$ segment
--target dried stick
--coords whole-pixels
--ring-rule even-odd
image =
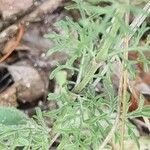
[[[124,139],[125,129],[126,115],[127,115],[126,108],[126,98],[127,88],[128,84],[127,86],[128,77],[128,73],[126,67],[125,70],[123,72],[123,86],[122,84],[123,88],[122,107],[122,120],[121,124],[122,122],[121,129],[121,139],[120,146],[120,150],[124,150]],[[124,49],[125,47],[124,53],[123,55],[125,60],[128,60],[128,52],[126,50],[129,46],[129,42],[128,35],[126,35],[126,38],[124,40]],[[130,14],[128,13],[126,13],[125,16],[125,22],[128,26],[129,22],[129,18]],[[126,65],[125,64],[124,60],[122,63],[122,66]],[[128,0],[127,3],[129,6],[129,1],[131,0]]]

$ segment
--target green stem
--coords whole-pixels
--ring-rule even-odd
[[[83,55],[81,61],[81,63],[78,75],[76,82],[76,84],[79,84],[81,80],[82,77],[83,67],[85,59],[86,55],[85,57],[86,52],[84,50]]]
[[[99,67],[99,64],[94,61],[91,61],[91,63],[89,65],[87,74],[85,76],[82,81],[73,88],[72,92],[77,93],[78,93],[83,90],[83,89],[89,82],[92,78],[93,78],[94,74]]]
[[[122,119],[121,134],[120,149],[120,150],[124,150],[124,145],[125,135],[126,117],[127,113],[126,109],[126,105],[127,101],[126,103],[127,88],[128,87],[127,84],[128,77],[128,73],[127,69],[125,68],[125,70],[123,72],[123,80],[124,78],[123,85],[123,92],[122,107]],[[128,35],[126,35],[126,38],[124,40],[124,49],[125,47],[124,54],[124,59],[127,60],[128,60],[128,52],[126,50],[129,46],[129,42]],[[130,13],[126,13],[125,16],[125,22],[128,26],[129,24],[129,19]],[[123,60],[122,65],[125,65],[126,68],[126,64],[125,63]],[[127,0],[127,5],[129,5],[129,1],[131,0]]]

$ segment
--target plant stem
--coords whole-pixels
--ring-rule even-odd
[[[120,150],[124,150],[124,139],[125,129],[126,117],[127,113],[126,108],[126,96],[127,88],[127,84],[128,74],[126,69],[123,74],[124,81],[123,82],[123,91],[122,106],[122,120],[121,133],[121,137]]]
[[[124,42],[124,46],[125,50],[124,53],[124,57],[125,61],[123,61],[123,64],[122,64],[125,68],[125,70],[123,72],[123,93],[122,97],[123,95],[122,100],[122,119],[121,134],[121,139],[120,146],[120,150],[124,150],[124,139],[125,129],[126,117],[127,113],[126,108],[126,100],[127,88],[128,74],[125,62],[127,60],[128,60],[128,52],[126,50],[128,48],[129,44],[129,40],[127,34]],[[125,22],[128,26],[129,22],[129,18],[130,14],[127,12],[125,15]],[[128,6],[129,4],[129,0],[127,2]]]
[[[57,139],[60,135],[58,132],[53,138],[51,141],[51,142],[49,147],[50,149],[53,144]]]
[[[86,52],[84,50],[83,55],[81,61],[80,68],[76,82],[76,84],[79,84],[81,80],[83,71],[83,66],[85,59],[86,55],[85,57]]]
[[[93,60],[89,65],[87,74],[85,76],[82,81],[73,88],[72,92],[77,93],[79,93],[81,90],[82,92],[82,90],[89,82],[92,78],[93,78],[94,74],[99,67],[99,64],[95,62],[97,61]]]

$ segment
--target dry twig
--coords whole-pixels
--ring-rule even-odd
[[[126,67],[124,71],[123,69],[123,83],[122,87],[123,85],[122,89],[123,88],[122,103],[122,120],[121,133],[121,137],[120,150],[124,150],[124,139],[125,129],[126,115],[127,111],[126,113],[126,97],[127,89],[128,73]],[[126,38],[124,40],[124,49],[125,47],[124,52],[123,56],[124,54],[124,59],[127,60],[128,60],[128,52],[126,51],[127,47],[128,49],[129,43],[128,35],[126,35]],[[129,22],[129,15],[131,14],[127,13],[125,15],[125,22],[128,26]],[[122,68],[125,64],[125,63],[123,60],[122,64]],[[127,2],[129,5],[129,0]]]

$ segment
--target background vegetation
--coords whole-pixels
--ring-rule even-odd
[[[55,46],[49,50],[48,55],[57,52],[63,52],[67,53],[68,57],[67,61],[63,65],[58,63],[58,67],[50,74],[50,79],[54,79],[57,84],[54,92],[48,95],[48,100],[57,102],[57,108],[52,110],[42,111],[37,107],[37,115],[32,119],[15,109],[1,108],[0,111],[1,122],[0,129],[0,149],[14,149],[18,147],[25,149],[37,149],[48,150],[57,139],[59,143],[57,147],[58,150],[85,150],[92,149],[96,150],[109,149],[113,149],[114,145],[120,145],[119,150],[125,149],[123,142],[133,138],[139,148],[140,146],[138,139],[140,136],[136,128],[131,122],[130,120],[137,117],[150,117],[150,106],[144,106],[144,99],[141,95],[139,104],[137,109],[133,111],[129,111],[132,93],[128,87],[129,79],[133,80],[137,74],[137,70],[133,66],[138,62],[128,60],[128,53],[131,51],[137,52],[141,54],[140,62],[144,63],[144,70],[148,69],[149,62],[146,58],[143,52],[149,50],[149,37],[145,33],[150,29],[145,20],[136,21],[136,16],[142,15],[145,19],[149,15],[148,11],[143,9],[132,3],[124,1],[107,0],[103,1],[99,0],[89,1],[74,0],[71,5],[66,6],[66,11],[72,11],[77,10],[81,17],[76,20],[74,20],[69,17],[56,23],[56,25],[62,32],[61,34],[53,33],[46,35],[47,38],[53,39]],[[53,122],[50,128],[45,121],[50,118]],[[146,37],[146,41],[144,45],[140,44],[144,34]],[[113,78],[114,74],[116,75],[116,79]],[[116,87],[113,85],[115,81]]]

